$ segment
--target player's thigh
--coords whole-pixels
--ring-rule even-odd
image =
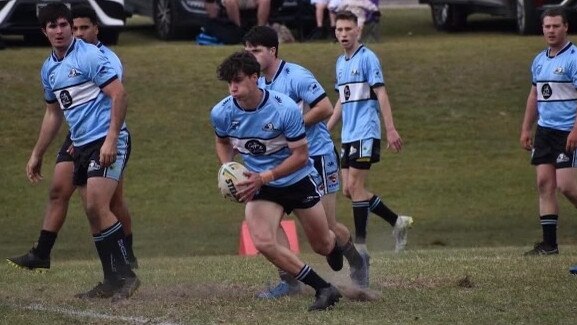
[[[56,164],[54,168],[54,172],[50,187],[50,195],[51,199],[57,199],[68,200],[72,195],[76,188],[73,184],[74,164],[72,161],[63,161]]]
[[[336,225],[336,193],[329,193],[321,197],[321,202],[323,206],[325,213],[328,225],[330,229],[334,229]]]
[[[573,193],[577,192],[577,168],[562,168],[556,170],[556,176],[557,188],[564,193],[569,192]]]
[[[249,228],[253,242],[276,242],[276,232],[279,227],[281,219],[284,213],[283,207],[276,203],[264,200],[254,200],[248,202],[245,207],[245,220]]]
[[[366,184],[366,180],[370,171],[367,169],[359,169],[352,167],[350,167],[348,171],[348,183],[349,189],[350,191],[351,187],[355,189],[364,189]]]
[[[110,203],[115,191],[118,184],[118,181],[114,179],[103,177],[91,177],[87,179],[86,190],[86,204],[87,210],[93,211],[110,211]]]
[[[110,203],[112,211],[113,210],[121,208],[122,208],[123,204],[124,204],[123,199],[124,177],[121,177],[118,182],[116,189],[111,199],[111,203]]]
[[[319,202],[310,208],[302,209],[295,209],[294,213],[297,217],[310,243],[314,246],[314,243],[325,244],[330,242],[329,228],[325,212],[322,204]]]

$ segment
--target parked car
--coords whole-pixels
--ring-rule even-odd
[[[577,8],[577,0],[418,0],[423,4],[429,4],[431,8],[432,18],[434,26],[439,30],[444,31],[461,31],[466,25],[467,16],[474,13],[482,13],[514,19],[516,22],[517,29],[520,34],[537,34],[540,30],[540,15],[546,8],[553,7],[562,7],[570,13],[574,12]]]
[[[125,5],[126,11],[130,14],[136,14],[146,16],[153,19],[157,35],[160,39],[167,40],[194,36],[199,32],[201,27],[205,25],[208,17],[204,4],[205,0],[125,0]],[[314,13],[314,9],[309,0],[273,0],[272,7],[276,9],[271,11],[271,21],[281,22],[291,29],[297,31],[297,38],[301,38],[309,33],[315,26]],[[278,1],[277,6],[273,3]],[[246,15],[248,17],[257,15]]]
[[[39,42],[47,42],[40,29],[37,18],[40,9],[49,3],[54,2],[54,0],[0,0],[0,34],[11,35],[23,35],[25,40],[36,43]],[[82,4],[91,6],[96,11],[100,25],[100,32],[99,36],[100,40],[106,44],[117,44],[119,34],[124,26],[126,14],[124,8],[124,0],[64,0],[63,2],[72,7],[73,6]]]

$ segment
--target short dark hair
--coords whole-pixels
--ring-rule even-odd
[[[73,20],[71,12],[67,5],[63,3],[59,2],[52,2],[41,8],[38,18],[41,28],[45,29],[48,23],[56,23],[58,19],[63,18],[67,20],[72,27]]]
[[[243,40],[243,44],[249,44],[253,46],[263,46],[269,48],[275,48],[276,50],[275,56],[279,57],[278,56],[278,48],[279,44],[278,35],[276,31],[272,28],[268,26],[254,26],[244,35]]]
[[[88,18],[91,22],[92,24],[97,25],[98,25],[98,20],[97,15],[94,9],[91,7],[84,5],[77,5],[72,8],[72,17],[73,19],[80,18]]]
[[[247,51],[239,51],[234,53],[228,57],[218,66],[217,71],[217,76],[219,80],[225,81],[229,83],[241,73],[243,73],[248,76],[255,74],[260,75],[260,66],[253,54]]]
[[[566,12],[563,8],[549,8],[544,11],[541,15],[541,23],[543,23],[544,18],[547,17],[555,17],[560,16],[562,19],[563,24],[567,24],[568,22],[568,18]]]
[[[356,15],[350,11],[345,11],[347,10],[343,11],[340,11],[336,13],[336,17],[335,19],[336,21],[341,20],[347,20],[352,21],[356,24],[358,24],[358,19]]]

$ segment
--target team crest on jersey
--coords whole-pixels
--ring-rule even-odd
[[[276,131],[279,129],[275,128],[274,124],[270,122],[268,123],[267,123],[263,126],[262,130],[265,131],[271,132]]]
[[[282,104],[282,99],[278,96],[276,96],[274,97],[276,101],[280,104]]]
[[[69,108],[72,104],[72,98],[69,92],[65,90],[64,90],[59,94],[61,106],[62,105],[65,108]]]
[[[80,73],[80,72],[73,68],[69,71],[68,77],[71,78],[75,77],[81,74]]]
[[[544,84],[541,88],[541,92],[544,99],[549,99],[552,95],[552,89],[549,84]]]
[[[560,75],[564,73],[564,68],[562,67],[557,67],[555,68],[553,73],[555,74],[559,74]]]
[[[350,89],[348,85],[347,84],[344,88],[344,94],[345,100],[348,100],[349,99],[351,94]]]
[[[353,76],[358,75],[360,74],[358,69],[354,68],[351,70],[351,73]]]
[[[252,155],[261,155],[265,153],[266,151],[266,146],[262,143],[257,140],[250,140],[246,142],[245,147]]]

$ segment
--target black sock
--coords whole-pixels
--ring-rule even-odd
[[[127,254],[127,255],[129,259],[134,259],[134,255],[132,245],[133,247],[133,235],[131,234],[126,236],[125,235],[124,242],[126,248]]]
[[[553,247],[557,247],[557,227],[558,215],[545,215],[540,217],[540,222],[542,227],[543,233],[543,241],[547,244]]]
[[[108,253],[108,255],[111,255],[113,259],[115,268],[117,273],[123,278],[128,277],[135,277],[134,273],[131,269],[127,259],[127,254],[126,249],[124,244],[124,240],[125,236],[120,222],[117,222],[110,227],[102,231],[102,235],[101,236],[103,240],[105,249]]]
[[[41,230],[37,245],[34,249],[34,253],[41,259],[45,259],[49,258],[57,236],[57,232],[52,232],[45,230]]]
[[[348,262],[350,266],[359,268],[362,267],[363,260],[359,253],[352,242],[352,239],[349,239],[347,243],[341,247],[340,248]]]
[[[100,259],[103,271],[104,276],[104,280],[114,282],[119,281],[114,271],[113,266],[112,256],[108,253],[105,247],[105,244],[102,238],[100,233],[93,235],[93,238],[96,248],[98,254]]]
[[[298,280],[312,287],[317,291],[330,286],[330,284],[323,279],[309,266],[305,264],[303,267],[295,277]]]
[[[355,228],[355,243],[365,244],[367,232],[367,227],[369,208],[369,201],[357,201],[352,203]]]
[[[376,214],[382,218],[389,223],[394,227],[397,220],[398,216],[385,205],[378,196],[374,195],[369,201],[369,205],[370,211]]]

